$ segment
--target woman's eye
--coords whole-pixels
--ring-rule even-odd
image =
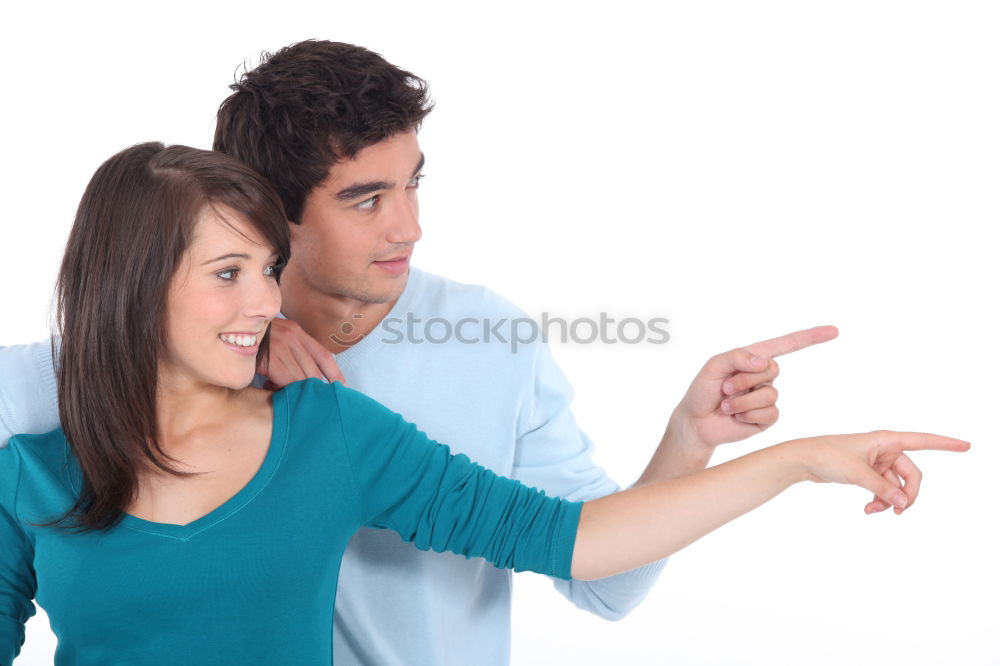
[[[278,277],[284,264],[272,264],[265,269],[265,276],[270,277]]]
[[[234,280],[240,269],[233,268],[218,272],[217,275],[220,278],[224,280]]]
[[[355,205],[359,210],[373,210],[379,198],[379,194],[374,196]]]

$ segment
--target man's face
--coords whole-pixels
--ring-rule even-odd
[[[327,178],[307,196],[300,224],[291,224],[292,254],[284,275],[293,272],[309,288],[327,295],[348,298],[368,303],[386,303],[396,300],[402,292],[408,275],[410,257],[415,243],[421,236],[418,215],[417,187],[424,160],[414,131],[400,133],[362,150],[352,159],[339,162],[332,167]]]

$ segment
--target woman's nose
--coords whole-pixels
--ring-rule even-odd
[[[255,281],[253,288],[248,295],[245,305],[245,312],[248,316],[265,318],[269,320],[274,318],[280,311],[281,305],[281,294],[277,282],[271,277],[262,277],[260,281]]]

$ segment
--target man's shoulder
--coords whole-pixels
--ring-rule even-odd
[[[418,276],[413,298],[394,311],[385,321],[385,327],[394,340],[399,340],[404,330],[411,340],[428,340],[449,351],[475,355],[478,362],[485,362],[488,357],[512,368],[531,365],[540,345],[544,343],[539,324],[522,309],[492,289],[483,285],[463,282],[422,271]]]
[[[419,297],[421,306],[430,311],[440,312],[445,316],[452,314],[463,316],[491,315],[505,317],[527,317],[526,313],[512,302],[491,288],[480,284],[462,282],[436,274],[420,270],[421,289]]]

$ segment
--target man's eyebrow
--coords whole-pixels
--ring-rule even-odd
[[[391,189],[394,184],[386,181],[370,181],[368,182],[356,183],[340,190],[334,195],[335,199],[342,201],[350,201],[377,191]],[[423,167],[425,163],[425,157],[422,152],[417,165],[413,171],[412,176],[417,175]]]
[[[392,184],[385,181],[371,181],[367,182],[353,184],[339,191],[335,194],[335,198],[340,201],[348,201],[356,199],[376,191],[391,189]]]

